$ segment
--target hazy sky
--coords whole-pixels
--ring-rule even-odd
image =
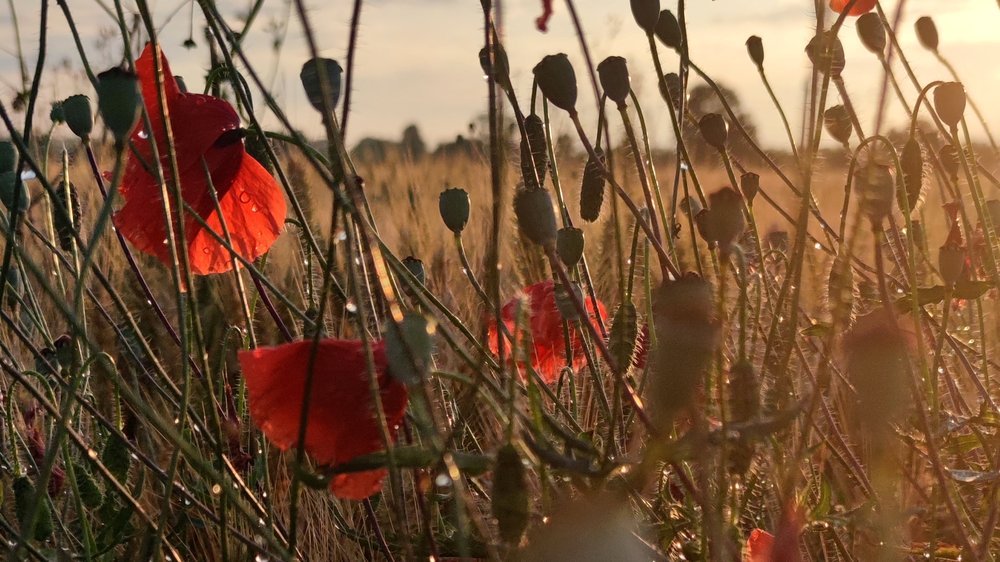
[[[351,143],[365,136],[398,138],[404,125],[416,122],[428,142],[439,142],[465,132],[470,121],[485,110],[486,88],[477,56],[482,43],[482,12],[478,0],[367,0],[364,4],[349,133]],[[737,91],[766,145],[782,146],[785,134],[743,45],[752,33],[763,37],[766,53],[765,68],[795,128],[799,125],[804,83],[810,69],[803,48],[814,32],[813,0],[691,0],[687,2],[692,59],[717,80]],[[1000,123],[1000,105],[994,101],[1000,88],[1000,11],[995,0],[908,0],[900,32],[901,41],[920,80],[948,79],[945,69],[917,44],[912,23],[921,15],[933,15],[940,31],[942,53],[951,60],[993,124]],[[273,90],[294,123],[309,135],[320,135],[319,121],[301,91],[297,74],[307,55],[298,20],[288,0],[266,0],[246,46],[260,73],[273,81]],[[632,20],[628,0],[575,0],[596,62],[612,54],[626,57],[657,143],[670,142],[669,123],[654,88],[652,64],[644,36]],[[541,0],[504,0],[506,42],[516,85],[527,105],[533,67],[544,54],[567,52],[575,64],[580,84],[582,107],[592,106],[591,88],[564,1],[557,0],[547,34],[538,31],[533,22],[541,12]],[[199,12],[194,11],[196,49],[182,48],[191,26],[191,0],[150,0],[173,71],[184,76],[190,89],[201,90],[208,57]],[[81,67],[61,11],[51,0],[45,101],[90,89],[74,72]],[[858,42],[852,19],[841,34],[847,53],[846,83],[867,129],[872,126],[882,76],[881,65]],[[84,46],[97,71],[111,65],[122,50],[105,7],[111,0],[75,0],[69,3],[82,33]],[[323,56],[345,60],[352,0],[306,0]],[[0,55],[0,98],[9,103],[20,81],[10,15],[6,7],[0,9],[5,40]],[[16,1],[24,54],[31,69],[38,51],[39,0]],[[251,0],[217,0],[221,10],[235,28]],[[660,48],[665,67],[676,68],[676,55]],[[287,31],[280,52],[273,50],[272,41],[283,29]],[[890,17],[896,10],[897,0],[881,1]],[[916,94],[906,82],[903,88],[911,104]],[[676,0],[662,0],[662,7],[676,9]],[[902,115],[895,113],[892,124],[900,124]]]

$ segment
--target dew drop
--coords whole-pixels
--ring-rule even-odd
[[[240,193],[239,198],[240,202],[245,204],[250,202],[250,198],[249,194],[244,191]]]
[[[209,248],[206,247],[202,249],[202,252],[207,255],[207,254],[211,253],[210,252]]]
[[[258,212],[258,207],[255,205],[254,204],[251,208],[251,211],[255,213]]]
[[[358,309],[357,305],[353,302],[348,301],[345,306],[346,310],[350,313],[355,313],[359,310]]]
[[[222,487],[218,484],[216,484],[212,486],[211,491],[212,495],[216,495],[216,496],[220,495],[222,491]]]
[[[148,139],[149,136],[146,130],[142,129],[144,130],[140,130],[137,134],[138,138],[143,139]]]

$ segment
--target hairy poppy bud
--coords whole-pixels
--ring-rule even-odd
[[[550,195],[546,190],[538,189],[522,189],[517,192],[514,202],[515,213],[519,227],[524,235],[535,244],[548,248],[554,245],[557,235],[556,218],[553,204]]]
[[[827,280],[827,304],[831,318],[836,325],[843,328],[851,325],[854,318],[855,300],[855,286],[854,271],[845,254],[838,254],[832,262]]]
[[[114,67],[99,74],[97,86],[98,108],[107,129],[111,131],[116,140],[119,145],[128,137],[138,118],[140,106],[142,102],[137,75],[133,73],[118,67]]]
[[[640,28],[648,34],[652,34],[657,26],[660,12],[660,4],[659,0],[631,0],[631,8],[634,19]]]
[[[16,148],[13,143],[6,141],[0,141],[0,172],[14,171],[17,163],[17,153]]]
[[[545,97],[556,106],[572,114],[576,112],[575,105],[577,98],[577,84],[574,69],[567,55],[563,53],[553,55],[547,55],[534,67],[533,72],[538,85]]]
[[[924,162],[922,150],[915,138],[910,137],[904,146],[900,155],[900,184],[897,193],[897,202],[900,209],[904,211],[908,208],[911,213],[917,208],[923,199],[923,172]]]
[[[954,182],[958,180],[958,173],[961,163],[960,156],[955,146],[949,143],[942,146],[938,155],[944,169],[948,174],[950,179]]]
[[[319,112],[324,112],[324,95],[326,96],[327,107],[332,111],[336,106],[340,97],[342,68],[336,60],[325,58],[311,58],[303,64],[300,73],[300,79],[310,104]],[[323,74],[319,73],[322,67]],[[326,90],[324,94],[324,85]]]
[[[528,489],[526,485],[525,467],[514,445],[507,443],[497,452],[496,463],[494,470],[493,489],[491,509],[497,520],[499,532],[504,541],[514,545],[518,544],[528,525],[530,515]]]
[[[884,52],[886,44],[886,34],[879,15],[874,12],[869,12],[859,17],[857,21],[856,28],[860,39],[864,46],[872,52],[881,56]]]
[[[66,122],[73,133],[81,139],[88,139],[93,127],[93,119],[90,102],[88,97],[82,94],[78,94],[65,99],[62,103],[62,107]]]
[[[934,91],[934,105],[940,119],[951,128],[955,128],[961,121],[963,117],[967,100],[964,86],[959,82],[946,82],[936,87]]]
[[[595,222],[599,216],[603,202],[606,179],[602,171],[602,162],[589,157],[584,169],[580,193],[580,210],[581,218],[588,222]],[[595,153],[602,161],[604,157],[603,151],[599,148],[595,148]]]
[[[657,38],[666,46],[676,50],[680,50],[683,40],[681,30],[678,21],[670,10],[664,10],[660,12],[655,31]]]
[[[385,347],[389,373],[398,381],[408,386],[419,384],[425,377],[430,364],[433,347],[432,335],[435,327],[422,314],[415,312],[408,312],[396,326],[388,326],[385,332]]]
[[[965,269],[966,263],[966,249],[959,244],[951,243],[946,243],[939,248],[938,257],[938,266],[939,272],[944,283],[947,287],[952,288],[960,279]]]
[[[725,150],[728,136],[728,124],[722,116],[716,113],[707,113],[698,121],[699,129],[705,141],[711,146],[721,152]]]
[[[725,255],[729,254],[730,249],[739,239],[745,229],[746,223],[741,196],[734,189],[726,187],[709,195],[709,211],[704,214],[705,233],[710,240],[718,244],[721,252]]]
[[[422,260],[412,256],[408,256],[402,260],[402,263],[406,268],[416,279],[421,285],[426,284],[426,277],[425,268]]]
[[[751,59],[758,68],[761,69],[764,61],[764,50],[762,40],[759,36],[753,35],[748,38],[746,42],[747,51]]]
[[[566,227],[559,230],[557,234],[556,249],[558,255],[567,268],[572,268],[580,261],[583,255],[585,243],[584,233],[581,229],[570,227]]]
[[[931,17],[927,16],[923,16],[916,21],[915,26],[918,39],[922,46],[935,53],[938,49],[939,41],[939,34],[936,25]]]
[[[608,346],[616,365],[623,366],[633,365],[635,361],[635,354],[638,338],[638,321],[636,307],[631,301],[627,300],[622,302],[614,314],[609,337]]]
[[[760,183],[760,178],[758,174],[751,172],[745,172],[740,179],[740,188],[744,197],[748,204],[751,204],[759,191]]]
[[[525,117],[524,124],[525,133],[522,137],[520,147],[522,176],[525,186],[532,188],[543,187],[548,166],[548,157],[545,128],[541,118],[534,113]]]
[[[805,50],[810,61],[819,71],[826,73],[828,69],[831,76],[835,78],[840,76],[846,64],[845,54],[841,40],[827,31],[818,36],[813,36]]]
[[[617,56],[612,56],[607,58],[598,65],[597,69],[599,76],[601,85],[607,97],[616,103],[619,108],[623,108],[627,101],[631,90],[629,73],[625,58]]]
[[[874,163],[869,164],[858,167],[854,175],[855,188],[858,194],[861,210],[866,214],[873,225],[881,225],[882,221],[891,214],[895,191],[895,182],[889,167]]]
[[[439,210],[442,218],[448,228],[457,235],[463,231],[468,221],[470,213],[470,200],[468,194],[464,189],[458,188],[451,188],[443,191],[439,197]]]
[[[682,100],[681,95],[681,81],[679,76],[675,73],[668,73],[663,76],[663,81],[660,82],[660,92],[662,97],[667,100],[669,94],[669,99],[672,103],[675,109],[679,108]]]
[[[509,60],[505,50],[501,44],[498,43],[494,44],[493,76],[496,83],[506,90],[511,89]],[[488,50],[484,46],[479,53],[479,58],[482,69],[485,75],[489,73],[489,67]]]
[[[852,134],[853,128],[850,116],[846,108],[842,105],[837,105],[829,108],[824,112],[824,125],[829,135],[846,147],[849,143]]]

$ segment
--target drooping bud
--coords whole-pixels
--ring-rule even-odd
[[[957,182],[959,169],[961,164],[960,156],[955,146],[949,143],[942,146],[938,155],[942,165],[952,182]]]
[[[548,167],[548,153],[546,143],[546,135],[544,125],[541,118],[534,113],[526,117],[524,121],[525,135],[521,138],[520,148],[522,177],[525,185],[531,188],[544,186],[545,179]],[[532,161],[535,165],[532,170]]]
[[[596,160],[592,157],[588,158],[583,174],[580,195],[580,215],[586,222],[594,222],[599,217],[603,202],[606,179],[602,171],[603,151],[599,148],[595,148],[595,153],[601,160]]]
[[[111,131],[117,142],[120,146],[128,136],[137,121],[142,100],[137,76],[133,73],[118,67],[114,67],[99,74],[96,88],[98,100],[98,108],[107,129]]]
[[[310,104],[318,111],[322,113],[324,109],[324,97],[327,106],[331,111],[335,109],[340,97],[342,69],[340,65],[336,60],[316,57],[310,59],[303,64],[300,73],[300,79]]]
[[[911,214],[919,206],[923,199],[923,180],[924,162],[922,150],[915,138],[910,137],[902,149],[900,156],[900,165],[901,169],[899,189],[897,191],[897,203],[902,211],[909,209]]]
[[[711,146],[721,152],[725,150],[728,137],[728,125],[725,119],[720,115],[716,113],[706,113],[699,121],[698,126],[704,140]]]
[[[640,28],[648,35],[653,33],[657,25],[660,13],[660,4],[659,0],[631,0],[631,8],[634,19]]]
[[[575,106],[577,98],[577,84],[574,69],[567,55],[563,53],[552,55],[547,55],[534,67],[533,72],[538,85],[545,97],[556,106],[572,114],[576,112]]]
[[[746,47],[749,55],[754,64],[760,69],[762,70],[764,59],[764,50],[762,40],[759,36],[753,35],[748,38],[746,42]]]
[[[667,100],[671,101],[675,109],[680,107],[682,99],[682,90],[680,77],[675,73],[668,73],[663,76],[663,81],[660,82],[660,92],[662,97]]]
[[[824,125],[829,135],[847,148],[853,131],[852,121],[846,108],[842,105],[837,105],[829,108],[824,112]]]
[[[82,140],[88,139],[93,127],[93,117],[90,102],[88,97],[81,94],[77,94],[63,100],[62,107],[65,119],[67,124],[73,133]]]
[[[422,260],[412,256],[407,256],[402,261],[402,263],[406,268],[416,279],[421,285],[426,284],[426,272]]]
[[[886,34],[880,16],[874,12],[869,12],[859,17],[856,24],[856,28],[861,41],[866,48],[877,55],[882,56],[886,45]]]
[[[470,213],[470,200],[467,192],[463,189],[455,187],[447,189],[442,192],[439,197],[439,210],[442,218],[446,226],[456,235],[461,234],[465,227],[468,221]]]
[[[937,52],[939,44],[939,34],[936,25],[931,17],[927,16],[923,16],[916,20],[915,27],[918,39],[921,45],[932,52]]]
[[[626,59],[619,56],[610,56],[600,63],[597,68],[600,80],[601,86],[608,98],[615,102],[619,108],[623,108],[628,100],[631,89],[629,72],[627,66]]]
[[[523,234],[531,241],[545,248],[554,246],[557,235],[556,217],[553,204],[549,193],[542,189],[522,189],[517,192],[514,201],[515,213],[518,225]]]
[[[660,12],[655,31],[655,33],[660,42],[669,48],[680,51],[683,42],[683,38],[679,24],[677,19],[670,10],[664,10]]]
[[[745,172],[740,179],[740,188],[744,198],[748,202],[746,203],[751,206],[759,190],[760,184],[760,179],[759,175],[753,172]]]
[[[568,269],[572,268],[582,259],[585,243],[584,234],[582,230],[574,227],[566,227],[558,230],[556,246],[557,254]]]
[[[0,173],[9,171],[12,172],[15,170],[17,163],[17,150],[13,143],[6,141],[0,141]]]
[[[964,86],[959,82],[946,82],[936,87],[934,91],[934,101],[935,109],[941,120],[951,128],[955,128],[962,120],[966,106],[967,100]]]
[[[892,204],[895,198],[895,182],[889,167],[872,162],[862,166],[859,166],[854,175],[855,188],[858,195],[860,209],[866,214],[873,225],[880,225],[888,217],[892,210]]]
[[[805,50],[810,62],[821,72],[826,73],[828,68],[832,77],[839,78],[846,64],[845,52],[839,38],[826,31],[818,36],[814,35],[808,44]]]

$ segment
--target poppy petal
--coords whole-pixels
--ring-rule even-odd
[[[745,562],[770,562],[774,543],[774,535],[761,529],[757,528],[752,530],[747,541],[747,550]]]
[[[327,339],[320,342],[316,348],[305,444],[306,452],[320,465],[334,465],[383,449],[380,428],[372,410],[367,369],[361,341]],[[286,450],[297,444],[307,373],[314,343],[309,340],[240,352],[238,357],[246,384],[251,415],[256,426],[281,450]],[[373,349],[383,410],[391,430],[401,422],[407,403],[407,389],[387,374],[384,344],[378,342]],[[331,482],[331,492],[346,499],[364,499],[380,490],[384,469],[337,475]]]
[[[859,16],[869,12],[873,9],[876,3],[876,0],[857,0],[849,13],[850,16]],[[830,8],[837,13],[842,13],[849,2],[849,0],[830,0]]]

